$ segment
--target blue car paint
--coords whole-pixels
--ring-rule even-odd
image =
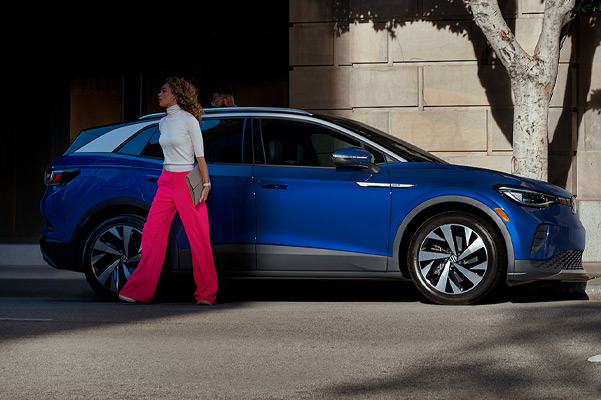
[[[211,236],[213,243],[256,243],[256,229],[257,225],[255,191],[253,176],[253,166],[246,164],[235,165],[221,164],[208,164],[212,185],[210,196],[206,203],[209,214],[209,223]]]
[[[372,175],[349,169],[264,166],[257,165],[255,169],[255,181],[257,196],[257,243],[266,244],[300,246],[383,255],[388,253],[388,229],[390,222],[390,190],[386,188],[362,188],[356,182],[368,180],[373,183],[389,183],[388,170],[385,165],[380,172]]]
[[[41,211],[52,223],[52,232],[48,232],[48,226],[44,227],[42,233],[56,240],[69,241],[73,240],[77,232],[77,227],[86,213],[96,205],[121,197],[143,200],[135,180],[129,178],[132,174],[131,165],[133,161],[132,157],[117,155],[103,155],[87,154],[85,155],[73,155],[62,157],[52,164],[52,168],[66,168],[76,166],[80,168],[80,174],[74,179],[73,183],[62,186],[49,186],[41,204]]]
[[[506,225],[511,235],[515,251],[515,258],[521,260],[543,260],[554,256],[565,250],[574,249],[583,249],[585,240],[585,230],[580,221],[571,211],[570,207],[556,204],[545,209],[530,208],[520,207],[505,197],[499,197],[496,203],[510,218]],[[531,248],[536,230],[542,224],[549,224],[549,229],[547,238],[542,248],[532,255]]]

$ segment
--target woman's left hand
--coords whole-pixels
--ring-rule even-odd
[[[202,202],[207,200],[211,187],[209,186],[204,186],[202,192],[201,191],[200,201]]]
[[[201,193],[200,200],[202,202],[207,200],[211,188],[210,183],[210,179],[206,162],[204,156],[200,157],[197,157],[198,165],[202,180],[203,184],[203,189]]]

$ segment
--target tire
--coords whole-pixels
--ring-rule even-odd
[[[457,212],[449,212],[434,216],[424,222],[417,230],[411,241],[408,251],[408,264],[411,277],[418,290],[432,302],[448,305],[461,304],[472,304],[480,302],[493,293],[503,280],[506,268],[506,257],[499,234],[485,221],[473,215]]]
[[[92,231],[85,245],[83,264],[86,278],[90,286],[99,294],[108,299],[116,299],[119,293],[137,266],[140,260],[142,246],[141,241],[145,218],[134,215],[119,215],[105,221]]]

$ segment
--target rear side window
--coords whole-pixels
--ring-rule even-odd
[[[158,125],[151,125],[138,133],[117,150],[118,153],[139,156],[139,155],[157,158],[163,158],[163,154],[158,141],[159,136]]]
[[[200,123],[204,142],[205,161],[212,163],[243,163],[243,136],[245,124],[245,118],[235,119],[207,119]]]
[[[164,159],[164,155],[161,147],[159,143],[160,132],[157,124],[156,131],[151,135],[150,139],[143,149],[141,153],[142,156],[157,158]]]

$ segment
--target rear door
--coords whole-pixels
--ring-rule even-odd
[[[211,191],[207,201],[211,238],[213,246],[216,268],[221,271],[252,270],[256,269],[256,209],[253,176],[251,133],[245,118],[203,118],[201,125],[205,149],[205,158],[207,162],[212,185]]]
[[[242,118],[205,118],[201,123],[201,130],[203,135],[206,159],[212,184],[212,188],[207,203],[211,239],[213,246],[216,268],[222,270],[251,270],[256,268],[255,240],[256,234],[256,209],[252,176],[253,167],[250,132],[245,134],[246,119]],[[150,204],[156,193],[158,179],[162,171],[163,161],[163,153],[159,143],[160,132],[157,124],[141,131],[120,149],[120,153],[138,155],[133,168],[144,200]],[[189,252],[181,250],[189,249],[188,239],[177,214],[172,226],[180,251],[182,269],[190,269]]]

